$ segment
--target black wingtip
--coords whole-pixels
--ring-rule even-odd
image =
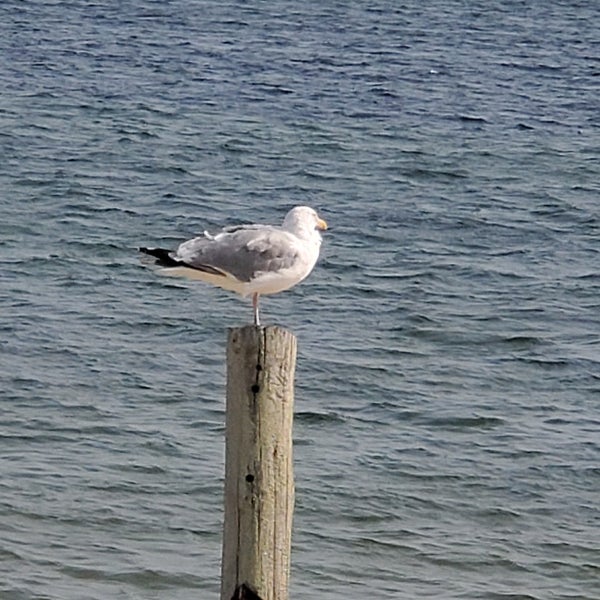
[[[158,248],[138,247],[139,252],[146,254],[155,258],[157,266],[168,267],[174,267],[181,266],[180,262],[176,261],[170,256],[171,252],[170,250],[162,248]]]

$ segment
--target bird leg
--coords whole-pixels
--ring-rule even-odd
[[[255,326],[260,326],[259,311],[259,294],[255,292],[252,296],[252,302],[254,310],[254,322]]]

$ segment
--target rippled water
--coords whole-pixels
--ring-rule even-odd
[[[304,2],[101,1],[7,2],[0,5],[1,84],[0,357],[0,596],[4,599],[217,599],[219,590],[223,468],[225,329],[251,320],[250,304],[204,285],[160,279],[139,266],[135,250],[139,244],[175,243],[200,231],[242,221],[278,222],[289,207],[301,203],[316,206],[331,225],[317,269],[301,287],[263,302],[263,319],[291,328],[299,337],[295,432],[296,503],[291,597],[297,599],[378,598],[595,599],[600,588],[600,339],[598,21],[600,9],[592,2]]]

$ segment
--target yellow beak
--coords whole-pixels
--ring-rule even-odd
[[[319,230],[323,230],[321,231],[327,230],[328,227],[326,221],[320,218],[319,218],[317,222],[317,226],[315,227]]]

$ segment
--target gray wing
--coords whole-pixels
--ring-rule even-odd
[[[275,271],[291,267],[299,256],[299,249],[297,239],[287,232],[271,227],[250,226],[228,229],[214,236],[197,237],[180,245],[174,258],[189,267],[218,274],[230,274],[240,281],[249,282],[258,272]]]

